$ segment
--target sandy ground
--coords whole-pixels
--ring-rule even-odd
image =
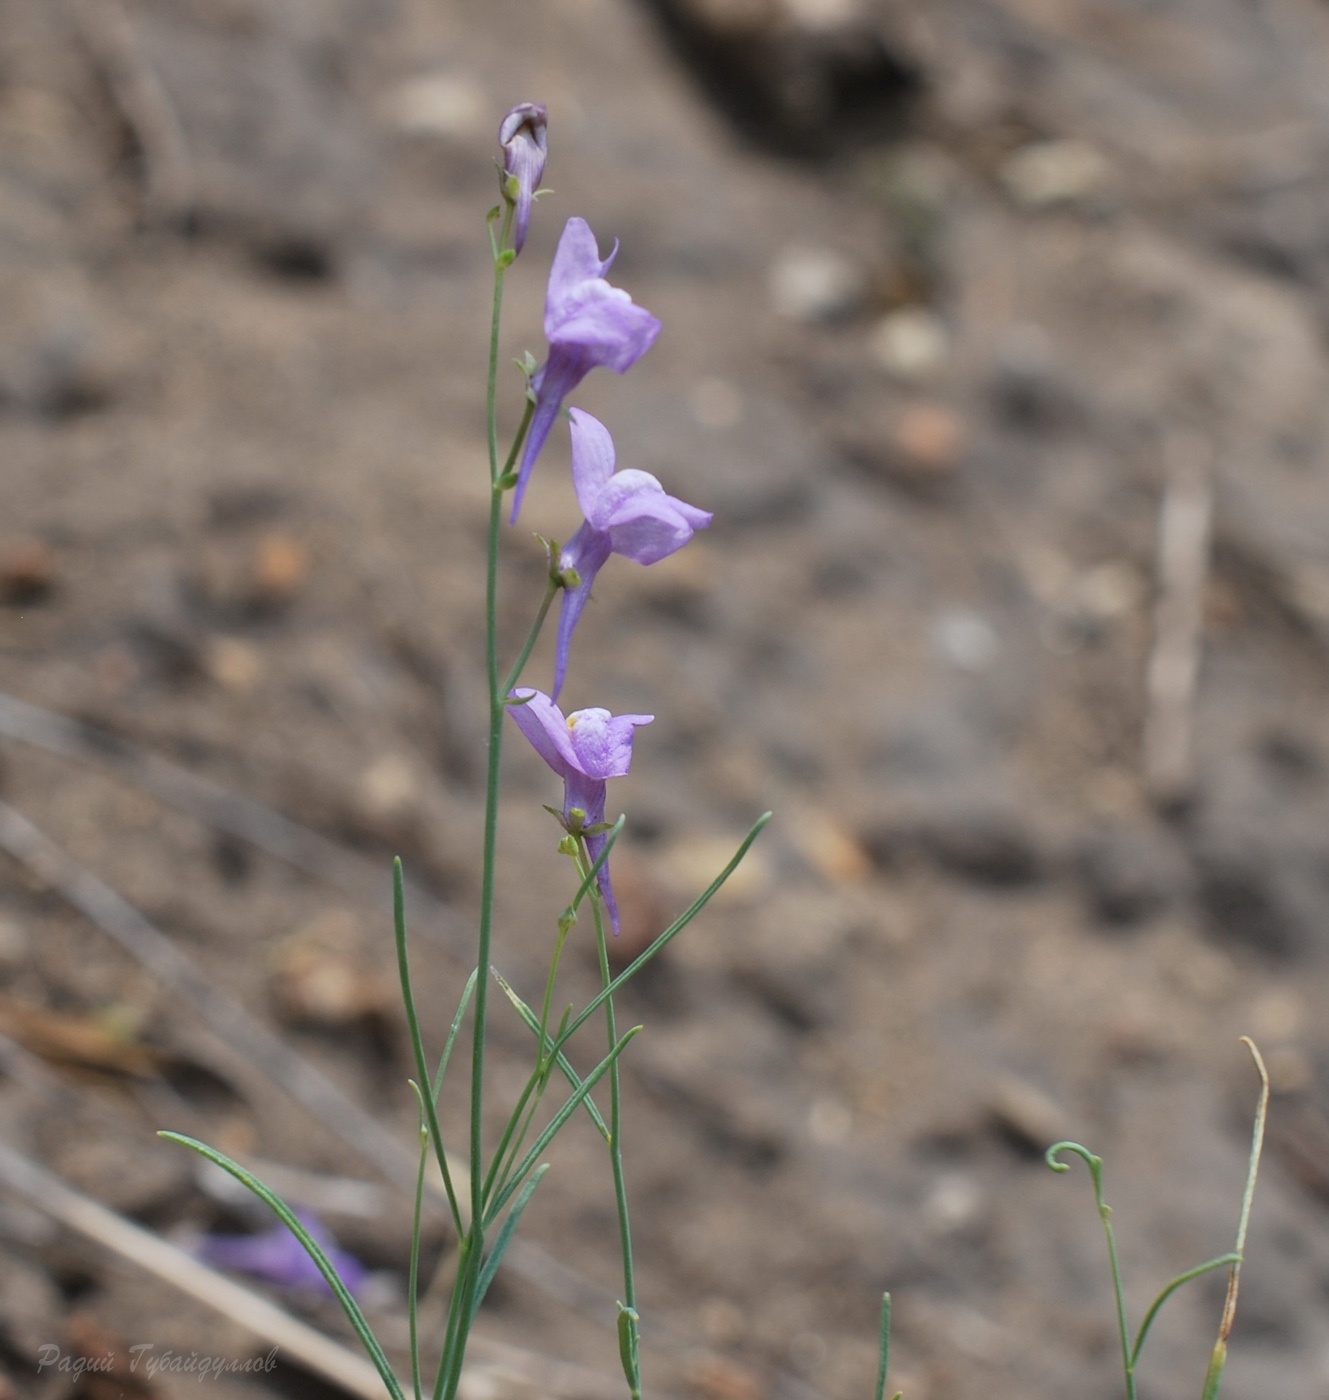
[[[494,128],[514,100],[549,104],[551,186],[510,283],[504,354],[537,353],[547,259],[570,214],[621,245],[614,278],[665,323],[659,343],[627,377],[592,374],[574,401],[611,424],[621,457],[717,518],[681,555],[648,570],[612,560],[578,633],[567,702],[657,714],[611,798],[630,818],[616,863],[630,948],[682,909],[764,809],[777,815],[730,889],[623,1001],[646,1028],[627,1054],[628,1140],[649,1392],[720,1400],[870,1394],[880,1291],[896,1297],[896,1382],[912,1400],[1120,1395],[1104,1250],[1084,1172],[1053,1177],[1039,1151],[1066,1135],[1104,1155],[1134,1316],[1170,1275],[1231,1247],[1257,1085],[1237,1035],[1259,1039],[1277,1089],[1228,1381],[1228,1400],[1303,1400],[1329,1387],[1325,960],[1329,942],[1329,479],[1324,468],[1329,268],[1328,12],[1311,1],[936,0],[930,6],[601,0],[2,0],[0,28],[0,687],[41,712],[0,703],[0,860],[0,1033],[0,1142],[176,1242],[261,1221],[152,1133],[171,1126],[281,1170],[376,1181],[374,1169],[253,1065],[270,1033],[314,1063],[404,1145],[415,1122],[386,907],[391,855],[406,860],[428,1034],[439,1041],[468,971],[483,783],[483,381]],[[198,1382],[165,1374],[81,1381],[38,1360],[133,1346],[245,1359],[266,1346],[0,1191],[0,1396],[190,1395]],[[613,1196],[599,1139],[579,1126],[559,1147],[524,1227],[528,1242],[482,1322],[468,1398],[615,1394]],[[547,814],[558,784],[511,736],[496,962],[533,996],[569,882]],[[390,1185],[327,1201],[326,1181],[293,1185],[376,1273],[367,1307],[400,1360],[408,1202]],[[107,881],[261,1030],[218,1027],[92,920],[80,869]],[[531,530],[566,539],[578,520],[557,432],[503,551],[509,648],[539,597],[543,560]],[[1195,1396],[1221,1307],[1221,1279],[1179,1296],[1145,1356],[1141,1395]],[[261,1379],[208,1381],[212,1396],[334,1394],[287,1360]],[[495,1097],[518,1090],[531,1050],[522,1026],[500,1014],[494,1032]],[[569,998],[594,989],[593,954],[575,938],[564,973]],[[334,1336],[348,1335],[331,1303],[273,1292]]]

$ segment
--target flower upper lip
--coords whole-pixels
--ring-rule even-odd
[[[570,409],[574,490],[586,520],[560,555],[560,571],[574,571],[578,580],[565,591],[559,622],[553,695],[556,700],[564,680],[572,634],[599,570],[614,552],[644,565],[657,562],[685,545],[695,531],[710,525],[713,515],[666,493],[657,478],[636,468],[617,472],[615,449],[609,432],[594,416],[575,408]]]
[[[607,259],[601,259],[595,237],[585,220],[573,216],[564,228],[550,271],[544,321],[550,355],[530,380],[535,402],[515,489],[512,519],[516,519],[529,476],[564,399],[591,369],[602,366],[623,373],[649,349],[658,335],[662,323],[647,310],[633,302],[629,294],[604,280],[617,252],[617,244]]]
[[[634,728],[652,722],[654,716],[641,714],[614,715],[600,707],[579,710],[566,717],[552,699],[540,691],[524,687],[513,690],[509,698],[521,702],[508,707],[514,721],[551,769],[564,779],[564,820],[568,821],[573,810],[581,811],[580,829],[597,826],[604,818],[607,779],[626,775],[631,762]],[[596,879],[615,934],[619,928],[619,918],[607,862],[601,866]],[[583,835],[591,862],[598,860],[607,843],[603,831]]]

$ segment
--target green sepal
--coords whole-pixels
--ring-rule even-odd
[[[505,248],[500,252],[495,260],[496,269],[501,272],[510,267],[516,259],[517,253],[515,249],[509,248]]]

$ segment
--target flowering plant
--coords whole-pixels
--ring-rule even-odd
[[[570,410],[573,485],[585,521],[562,551],[551,545],[546,589],[524,642],[504,675],[500,670],[497,613],[499,543],[506,495],[513,492],[510,519],[515,522],[531,472],[569,394],[598,365],[623,373],[649,349],[661,329],[658,319],[605,279],[618,247],[602,260],[595,236],[583,218],[568,219],[549,274],[544,327],[550,350],[542,366],[526,356],[526,410],[505,458],[499,453],[496,403],[504,275],[523,248],[548,151],[545,107],[524,102],[505,115],[499,130],[501,203],[488,216],[494,283],[487,393],[490,503],[486,584],[487,768],[482,877],[474,968],[432,1058],[412,990],[401,861],[394,866],[396,940],[401,987],[416,1069],[413,1085],[420,1109],[420,1150],[408,1290],[411,1390],[416,1400],[453,1400],[460,1382],[471,1326],[547,1164],[540,1159],[572,1116],[585,1111],[607,1145],[618,1220],[624,1284],[616,1320],[621,1361],[630,1396],[641,1395],[638,1325],[620,1121],[619,1057],[639,1027],[619,1033],[615,993],[694,919],[736,867],[770,814],[757,821],[725,869],[625,970],[613,975],[606,941],[620,926],[608,861],[625,819],[606,822],[607,780],[628,773],[635,732],[654,717],[589,707],[564,715],[555,702],[566,677],[572,634],[599,572],[613,553],[647,566],[676,551],[711,521],[710,513],[670,495],[653,475],[634,469],[618,471],[608,428],[578,408]],[[574,890],[556,917],[542,1004],[537,1014],[493,968],[501,757],[506,715],[563,782],[559,847],[574,862]],[[339,1251],[311,1218],[297,1213],[237,1162],[193,1139],[167,1134],[230,1172],[270,1206],[285,1229],[248,1241],[210,1241],[211,1258],[267,1277],[325,1282],[336,1296],[394,1400],[408,1394],[353,1295],[361,1280],[355,1261]],[[447,1317],[432,1381],[428,1386],[418,1319],[420,1226],[426,1198],[426,1166],[433,1155],[458,1243]],[[491,988],[499,987],[535,1039],[532,1070],[494,1141],[485,1135],[486,1047]],[[585,1006],[550,1022],[561,951],[575,923],[589,907],[603,984]],[[438,1107],[454,1049],[469,1043],[469,1128],[464,1182],[445,1143]],[[563,592],[551,694],[519,684],[556,596]],[[581,1077],[564,1054],[569,1042],[596,1013],[604,1015],[606,1049],[591,1072]],[[556,1070],[569,1091],[552,1112],[544,1104]],[[592,1097],[603,1081],[608,1083],[607,1113]]]
[[[571,640],[599,574],[614,553],[648,566],[679,550],[712,521],[711,513],[669,494],[657,477],[635,468],[620,470],[607,426],[579,408],[570,408],[572,483],[584,520],[563,549],[549,543],[545,592],[526,637],[506,671],[501,671],[497,615],[499,543],[508,493],[515,522],[531,474],[568,397],[591,369],[602,366],[623,374],[651,347],[661,328],[658,319],[605,279],[618,247],[604,260],[588,223],[574,216],[565,226],[551,266],[543,324],[550,351],[542,366],[526,356],[526,409],[505,457],[499,453],[497,390],[504,275],[523,249],[547,154],[547,119],[543,106],[524,102],[505,115],[499,131],[501,203],[488,215],[494,279],[487,397],[490,501],[486,587],[487,770],[482,875],[474,966],[431,1058],[412,989],[401,861],[394,863],[394,920],[401,989],[416,1071],[412,1085],[419,1104],[419,1153],[407,1298],[413,1400],[454,1400],[461,1380],[472,1325],[547,1165],[541,1158],[571,1117],[584,1111],[606,1144],[616,1206],[623,1285],[616,1318],[620,1359],[631,1400],[641,1396],[637,1311],[621,1126],[619,1060],[640,1026],[619,1032],[614,995],[698,915],[740,862],[771,814],[760,817],[718,877],[623,970],[613,974],[607,938],[620,931],[609,860],[626,818],[606,821],[608,781],[629,771],[637,731],[655,717],[588,706],[565,715],[557,703],[567,675]],[[500,857],[498,834],[501,762],[506,715],[563,784],[562,805],[548,807],[562,830],[558,848],[573,861],[573,893],[552,920],[551,954],[538,1013],[494,970],[494,896]],[[408,1395],[354,1296],[363,1280],[362,1265],[339,1249],[313,1218],[296,1212],[242,1166],[194,1139],[167,1133],[231,1173],[271,1207],[284,1227],[264,1236],[208,1241],[205,1252],[216,1263],[275,1279],[332,1289],[393,1400]],[[1090,1171],[1109,1254],[1128,1400],[1136,1400],[1135,1375],[1142,1347],[1162,1304],[1185,1282],[1220,1268],[1230,1271],[1227,1300],[1202,1399],[1217,1400],[1261,1143],[1268,1081],[1264,1079],[1235,1249],[1182,1274],[1164,1288],[1133,1335],[1128,1325],[1110,1212],[1103,1199],[1102,1161],[1077,1143],[1060,1142],[1048,1150],[1048,1165],[1064,1173],[1067,1154],[1079,1157]],[[435,1160],[457,1242],[446,1320],[428,1385],[418,1313],[421,1226],[429,1156]],[[485,1134],[486,1048],[492,987],[499,988],[535,1040],[532,1068],[497,1134]],[[583,1007],[550,1020],[561,953],[583,910],[590,910],[602,987]],[[469,1045],[467,1171],[464,1181],[447,1149],[438,1111],[453,1051]],[[557,594],[562,594],[550,692],[520,683]],[[564,1053],[572,1038],[598,1013],[604,1016],[605,1049],[594,1069],[581,1076]],[[876,1400],[884,1400],[889,1354],[890,1294],[883,1296]],[[545,1103],[551,1085],[562,1081],[568,1092],[552,1110]],[[595,1100],[602,1082],[608,1085],[606,1113]]]

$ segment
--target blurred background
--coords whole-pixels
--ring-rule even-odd
[[[565,702],[656,713],[610,803],[630,815],[616,858],[626,955],[687,904],[767,806],[777,817],[729,889],[623,1002],[647,1028],[628,1053],[628,1151],[649,1392],[705,1400],[839,1400],[871,1393],[879,1292],[895,1294],[897,1383],[911,1400],[1120,1394],[1103,1244],[1084,1172],[1054,1178],[1040,1150],[1067,1135],[1103,1154],[1135,1316],[1169,1276],[1231,1247],[1257,1084],[1237,1035],[1258,1038],[1277,1091],[1225,1396],[1295,1400],[1329,1391],[1329,1037],[1320,1011],[1329,978],[1329,478],[1325,470],[1329,288],[1329,10],[1314,0],[0,0],[0,1145],[0,1397],[197,1395],[196,1378],[38,1371],[44,1345],[71,1359],[135,1346],[245,1359],[270,1344],[59,1221],[59,1181],[181,1244],[267,1225],[154,1129],[193,1132],[257,1165],[367,1265],[366,1308],[400,1361],[409,1205],[399,1169],[415,1123],[386,906],[391,855],[405,858],[419,982],[437,1045],[469,968],[483,782],[483,384],[496,126],[514,101],[549,105],[549,186],[509,284],[505,355],[538,354],[547,262],[567,216],[588,218],[624,287],[664,321],[659,343],[629,376],[592,375],[573,398],[612,428],[620,458],[717,517],[686,551],[648,570],[614,559],[579,629]],[[466,1400],[616,1396],[612,1185],[600,1141],[580,1123],[557,1151],[481,1329]],[[498,965],[533,996],[569,882],[547,814],[557,781],[510,740]],[[504,542],[503,618],[513,647],[541,591],[540,532],[564,539],[577,522],[560,429]],[[1145,1361],[1143,1395],[1194,1396],[1221,1311],[1221,1278],[1176,1299]],[[284,1350],[275,1373],[208,1382],[214,1396],[347,1394]],[[520,1089],[531,1045],[500,1005],[494,1033],[498,1092]],[[255,1283],[336,1338],[348,1332],[329,1299]],[[573,936],[566,994],[594,988],[593,952]],[[426,1231],[430,1265],[452,1248],[439,1217]],[[504,421],[521,410],[516,371],[504,380]]]

